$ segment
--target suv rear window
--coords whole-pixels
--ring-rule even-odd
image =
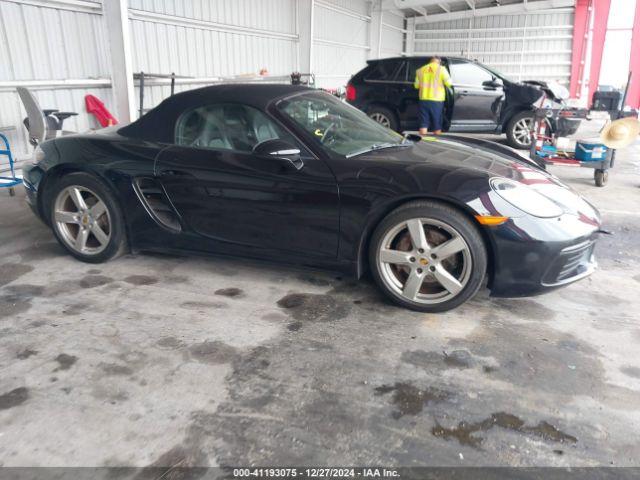
[[[389,60],[376,62],[364,76],[364,80],[387,81],[391,81],[395,80],[397,72],[402,61],[398,59],[399,60]]]

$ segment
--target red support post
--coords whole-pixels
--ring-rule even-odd
[[[589,107],[592,103],[592,95],[597,89],[599,82],[600,71],[606,36],[609,13],[611,0],[598,0],[593,2],[593,14],[594,18],[592,36],[591,61],[589,78],[588,103]]]
[[[636,0],[635,14],[633,27],[630,64],[630,70],[632,73],[631,83],[628,91],[626,104],[633,108],[640,108],[640,0]]]
[[[571,68],[570,87],[570,98],[580,98],[582,82],[584,78],[584,74],[587,46],[589,22],[590,17],[589,13],[590,0],[576,0],[574,19]]]

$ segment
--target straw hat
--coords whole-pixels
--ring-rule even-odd
[[[605,126],[601,132],[600,137],[601,141],[609,148],[623,148],[633,143],[637,138],[640,133],[640,121],[634,118],[628,117],[611,122]]]

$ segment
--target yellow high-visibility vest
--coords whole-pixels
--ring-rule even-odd
[[[416,71],[416,75],[414,87],[419,90],[419,100],[444,101],[446,96],[445,87],[452,87],[450,76],[446,68],[436,62],[432,62],[420,68]]]

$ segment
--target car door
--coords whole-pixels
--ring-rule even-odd
[[[423,66],[429,63],[430,57],[416,57],[408,60],[406,64],[404,87],[401,105],[404,111],[404,116],[406,119],[406,129],[417,130],[419,126],[418,113],[419,91],[414,86],[416,71]],[[443,130],[449,131],[449,112],[450,108],[448,106],[450,98],[448,96],[445,106],[445,115],[443,119]],[[442,59],[442,65],[448,69],[448,59]]]
[[[454,89],[454,103],[451,121],[451,131],[492,131],[497,129],[500,110],[504,97],[504,91],[502,86],[489,86],[488,83],[497,79],[487,70],[475,63],[461,59],[450,59],[450,72]]]
[[[334,176],[323,161],[313,156],[309,151],[280,125],[264,113],[250,106],[235,104],[216,104],[193,109],[182,114],[177,121],[175,144],[161,152],[156,162],[156,174],[190,234],[201,237],[207,249],[252,255],[281,256],[284,252],[293,258],[335,258],[338,246],[339,208],[337,185]],[[255,155],[252,148],[260,142],[277,138],[287,141],[301,150],[301,164],[297,165],[286,159]]]

